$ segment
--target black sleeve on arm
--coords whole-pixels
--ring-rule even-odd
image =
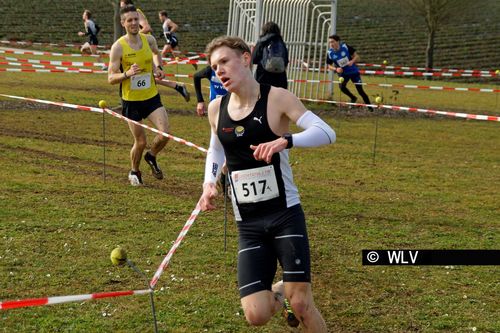
[[[356,51],[356,49],[351,46],[347,44],[346,45],[347,47],[350,55],[351,55],[352,58],[353,56],[353,55]]]
[[[212,70],[210,66],[206,66],[206,67],[199,71],[194,74],[193,78],[195,91],[197,98],[198,103],[203,102],[204,102],[203,93],[202,95],[201,86],[201,79],[205,78],[209,80],[210,80],[211,76]]]

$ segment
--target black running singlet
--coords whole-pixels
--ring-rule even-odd
[[[272,86],[260,84],[260,97],[251,113],[241,120],[232,120],[228,112],[228,104],[231,97],[230,93],[223,97],[221,101],[217,129],[217,134],[224,148],[232,189],[233,204],[237,220],[257,215],[261,215],[290,207],[300,202],[297,189],[293,182],[293,178],[288,159],[288,149],[273,155],[271,163],[267,165],[266,161],[257,161],[253,156],[253,150],[249,147],[280,138],[271,129],[268,123],[267,113],[268,95]]]

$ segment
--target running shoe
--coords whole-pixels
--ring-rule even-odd
[[[300,322],[296,317],[290,305],[288,300],[285,297],[283,304],[283,315],[285,318],[289,326],[294,328],[299,326]]]
[[[190,98],[190,94],[188,90],[187,89],[185,84],[181,84],[183,85],[178,85],[179,89],[176,89],[184,98],[186,102],[189,102]]]
[[[287,322],[288,326],[295,328],[299,326],[300,322],[295,315],[290,305],[288,300],[284,296],[284,287],[282,279],[276,283],[272,286],[272,290],[274,294],[276,300],[277,300],[282,304],[283,308],[282,313]]]
[[[154,157],[149,151],[145,153],[144,159],[151,168],[153,176],[156,178],[160,180],[163,179],[163,175],[162,171],[157,164],[156,159],[155,155]]]
[[[142,180],[142,176],[140,171],[132,171],[132,169],[129,173],[128,178],[132,186],[143,186],[144,184]]]
[[[357,97],[355,97],[351,99],[351,103],[356,103],[357,99]],[[351,109],[357,106],[353,105],[348,105],[348,108]]]

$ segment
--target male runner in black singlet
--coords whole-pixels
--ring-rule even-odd
[[[284,306],[284,297],[288,299],[295,315],[299,320],[304,332],[327,333],[326,324],[314,303],[311,286],[309,246],[304,214],[288,160],[288,152],[291,147],[310,147],[333,143],[335,139],[335,133],[328,124],[306,109],[296,96],[284,89],[257,83],[251,72],[251,51],[244,41],[236,37],[218,37],[207,46],[207,57],[212,68],[229,94],[216,99],[209,104],[208,115],[212,133],[206,164],[203,191],[199,203],[202,210],[215,210],[214,199],[217,194],[216,181],[225,157],[229,171],[233,205],[239,231],[238,279],[241,302],[248,324],[257,326],[263,325]],[[273,284],[278,260],[283,267],[283,280]],[[290,120],[304,130],[293,135],[288,133]]]

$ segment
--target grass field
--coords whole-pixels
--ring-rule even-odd
[[[293,149],[291,153],[292,166],[308,222],[311,246],[315,298],[331,332],[473,332],[500,332],[498,292],[499,268],[466,266],[442,267],[367,267],[361,265],[361,250],[371,248],[446,249],[498,249],[500,212],[498,143],[500,139],[499,123],[408,115],[404,113],[368,114],[329,106],[310,104],[338,132],[336,145],[314,149]],[[129,168],[128,152],[132,141],[126,123],[106,115],[106,182],[102,176],[102,115],[4,99],[0,99],[0,267],[0,300],[6,300],[144,288],[144,282],[130,269],[111,266],[108,253],[117,245],[124,246],[131,259],[151,277],[192,211],[201,193],[204,163],[203,153],[172,141],[158,161],[168,177],[159,182],[145,171],[146,188],[132,188],[125,179]],[[160,280],[155,295],[160,332],[288,332],[278,316],[262,329],[248,328],[239,305],[236,276],[237,231],[230,213],[228,227],[228,250],[224,252],[223,200],[219,198],[218,210],[200,215]],[[134,296],[0,312],[0,332],[152,332],[148,296]],[[91,75],[2,73],[0,93],[95,106],[100,99],[105,99],[113,106],[118,104],[117,87],[105,84],[105,76]],[[499,115],[497,94],[405,91],[403,105],[423,106]],[[207,148],[209,136],[208,120],[194,116],[194,100],[187,104],[172,90],[161,88],[163,100],[170,113],[172,133]],[[369,89],[369,95],[382,94],[389,101],[390,91]],[[378,127],[376,156],[373,160],[375,123]]]

